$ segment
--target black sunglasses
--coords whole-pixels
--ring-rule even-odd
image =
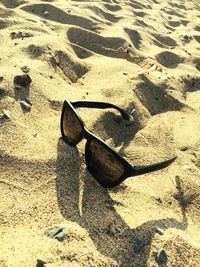
[[[97,181],[104,187],[110,188],[116,186],[129,177],[143,174],[165,168],[177,158],[175,157],[168,160],[147,166],[133,166],[116,152],[102,140],[87,130],[85,124],[74,109],[79,107],[96,108],[104,109],[109,108],[113,108],[119,111],[124,119],[129,120],[131,119],[131,115],[127,114],[124,110],[112,104],[103,102],[99,102],[81,101],[72,102],[64,101],[61,117],[61,131],[63,140],[70,146],[76,146],[81,140],[85,138],[87,140],[85,150],[85,156],[87,168]]]

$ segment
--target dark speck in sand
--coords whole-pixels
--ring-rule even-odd
[[[31,69],[27,66],[23,66],[22,68],[21,66],[21,70],[25,73],[28,73],[30,70]]]
[[[162,202],[161,198],[156,198],[157,202],[161,204],[162,204]]]

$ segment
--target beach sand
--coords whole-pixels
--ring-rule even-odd
[[[81,1],[59,0],[0,0],[0,74],[3,78],[0,84],[0,267],[65,266],[130,266],[134,267],[157,266],[195,267],[200,266],[200,92],[200,6],[199,1],[173,0],[146,0],[142,1],[128,0]],[[118,186],[109,190],[101,187],[87,170],[84,157],[85,139],[76,147],[70,147],[61,139],[60,120],[62,105],[65,99],[69,101],[81,100],[110,102],[130,112],[135,106],[134,122],[130,124],[120,118],[120,114],[114,110],[79,109],[78,112],[89,130],[101,138],[134,165],[145,165],[177,156],[176,161],[163,170],[135,177],[131,177]],[[59,224],[65,224],[65,241],[60,241],[48,237],[43,233],[47,228]],[[32,80],[29,87],[18,89],[13,86],[14,76],[22,74],[27,71]],[[156,254],[161,249],[165,250],[167,257],[166,263],[159,264]],[[26,97],[32,102],[31,111],[25,111],[19,103]],[[137,238],[143,241],[142,249],[137,253],[134,243]]]

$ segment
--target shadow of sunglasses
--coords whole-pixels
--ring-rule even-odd
[[[166,167],[172,163],[176,158],[176,156],[170,159],[161,162],[146,166],[133,166],[109,146],[102,140],[89,131],[87,129],[84,123],[77,113],[75,109],[79,107],[96,108],[104,109],[107,108],[114,108],[120,112],[124,119],[131,120],[132,116],[127,113],[122,109],[112,104],[103,102],[99,102],[83,101],[72,102],[64,101],[61,116],[61,121],[60,126],[63,140],[70,146],[75,146],[83,139],[87,140],[85,148],[85,154],[86,164],[88,169],[93,176],[102,186],[107,188],[111,188],[119,184],[129,177],[139,175],[158,170],[162,169]]]

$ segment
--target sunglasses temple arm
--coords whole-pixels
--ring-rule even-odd
[[[75,108],[82,107],[95,108],[104,109],[109,108],[113,108],[119,111],[124,119],[126,120],[130,120],[131,119],[131,115],[130,115],[122,109],[117,106],[114,105],[110,103],[102,102],[85,101],[77,101],[75,102],[70,102]]]
[[[162,162],[156,163],[151,165],[143,166],[133,166],[133,174],[132,174],[133,176],[137,175],[141,175],[147,173],[159,170],[165,168],[171,164],[177,157],[176,156],[172,158],[164,161]]]

